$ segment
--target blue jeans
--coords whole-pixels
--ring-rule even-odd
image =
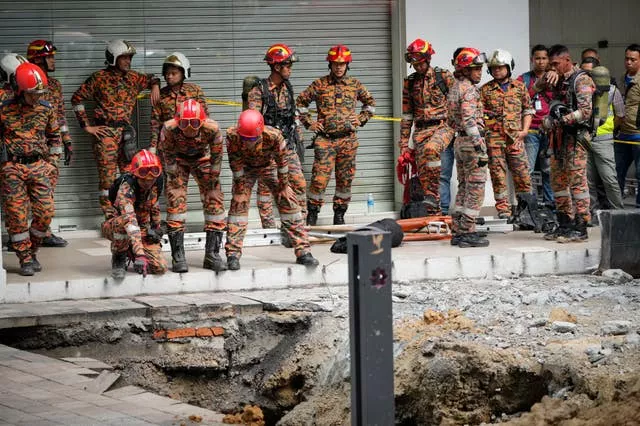
[[[525,138],[525,150],[528,158],[530,175],[532,176],[537,162],[538,164],[542,179],[543,195],[544,203],[550,206],[554,206],[555,205],[553,192],[551,188],[550,177],[550,160],[546,155],[546,151],[549,143],[548,138],[545,134],[539,133],[533,133],[529,132]]]
[[[635,175],[639,184],[640,182],[640,146],[622,143],[614,143],[614,152],[615,158],[617,178],[624,198],[624,189],[627,172],[632,162],[635,162]],[[640,190],[636,190],[636,208],[640,208]]]
[[[454,143],[453,140],[441,154],[441,169],[439,190],[440,194],[440,205],[443,214],[448,214],[451,198],[450,182],[452,175],[454,163],[454,152],[453,147]]]

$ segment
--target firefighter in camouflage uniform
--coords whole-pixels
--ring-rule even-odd
[[[125,278],[129,260],[133,261],[134,271],[145,276],[149,273],[154,274],[163,274],[167,269],[167,263],[161,252],[161,218],[159,204],[159,198],[161,191],[162,169],[159,158],[148,150],[141,150],[133,158],[130,164],[119,178],[115,181],[110,190],[110,196],[115,213],[101,225],[103,236],[111,241],[112,261],[112,275],[114,279],[121,280]]]
[[[281,132],[273,127],[265,126],[263,116],[257,110],[247,109],[240,114],[237,126],[227,129],[227,151],[233,178],[231,204],[227,221],[227,241],[225,247],[228,270],[239,270],[243,243],[248,223],[248,213],[251,193],[256,180],[260,178],[267,184],[276,201],[281,221],[295,251],[296,263],[311,267],[318,266],[318,261],[311,255],[308,236],[304,226],[304,220],[295,194],[289,185],[288,150]]]
[[[154,106],[159,99],[159,80],[151,74],[142,74],[130,69],[131,61],[136,50],[129,42],[122,40],[115,40],[108,43],[105,52],[107,68],[93,73],[72,96],[71,101],[80,126],[86,132],[95,137],[93,149],[98,169],[100,194],[98,199],[106,219],[115,214],[107,193],[116,176],[118,168],[122,172],[129,164],[121,146],[123,130],[131,124],[131,117],[139,93],[146,89],[151,89],[151,101]],[[93,124],[89,121],[84,103],[92,99],[95,103]]]
[[[401,155],[410,150],[409,143],[412,128],[414,128],[413,143],[418,171],[418,175],[424,195],[424,202],[428,216],[440,214],[440,197],[439,193],[441,164],[441,154],[453,140],[454,132],[447,122],[447,94],[454,81],[454,77],[449,71],[430,67],[431,57],[435,52],[429,42],[421,39],[416,39],[409,45],[405,54],[405,60],[417,71],[408,76],[404,81],[403,92],[403,111],[399,146]]]
[[[2,191],[3,209],[10,240],[20,261],[20,275],[31,276],[43,269],[36,257],[36,253],[44,238],[54,215],[53,187],[51,179],[63,150],[60,135],[57,113],[51,104],[41,98],[47,87],[47,74],[36,65],[29,63],[24,63],[17,67],[15,74],[16,84],[16,97],[3,102],[0,108],[0,138],[2,142],[2,155],[0,179]],[[30,226],[28,219],[29,210],[33,216]]]
[[[219,179],[223,154],[223,138],[217,122],[208,118],[204,108],[201,103],[194,99],[189,99],[180,104],[175,118],[166,122],[161,132],[159,148],[163,155],[162,159],[167,180],[166,185],[167,211],[167,230],[172,251],[172,268],[174,272],[188,272],[188,267],[184,250],[184,236],[187,211],[187,199],[189,175],[192,174],[198,185],[204,212],[206,238],[205,255],[203,268],[218,271],[226,270],[226,264],[219,254],[225,223],[225,216],[222,193]]]
[[[333,199],[333,224],[344,224],[344,217],[351,199],[351,188],[356,166],[356,152],[358,147],[357,128],[365,125],[375,112],[375,100],[363,84],[358,80],[346,75],[352,60],[351,51],[345,45],[337,45],[330,48],[326,59],[329,63],[329,75],[316,80],[304,91],[299,95],[296,102],[301,120],[305,127],[316,134],[314,146],[314,161],[312,171],[312,177],[308,192],[307,225],[315,225],[320,210],[324,202],[324,194],[332,172],[335,167],[336,187]],[[309,110],[309,104],[316,102],[317,120],[313,122]],[[360,113],[356,115],[356,105],[359,100],[363,105]]]
[[[21,55],[13,53],[7,53],[0,60],[0,102],[3,102],[14,97],[14,93],[13,86],[15,86],[15,72],[18,66],[23,63],[28,62],[26,58]]]

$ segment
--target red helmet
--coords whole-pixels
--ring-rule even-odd
[[[198,130],[207,118],[207,116],[202,105],[196,99],[188,99],[181,104],[175,117],[176,120],[180,129],[184,130],[188,127]]]
[[[260,112],[256,110],[249,109],[242,112],[239,117],[237,126],[239,135],[245,138],[256,138],[261,135],[264,129],[264,120],[263,116]]]
[[[156,178],[158,178],[162,172],[162,167],[158,156],[147,149],[143,149],[134,155],[129,166],[129,171],[139,178],[146,178],[150,176]]]
[[[299,61],[296,55],[295,56],[295,51],[285,44],[281,43],[278,43],[271,46],[267,51],[265,55],[264,60],[269,64],[276,64],[291,63]]]
[[[436,54],[431,45],[428,41],[418,38],[411,43],[407,48],[407,52],[405,54],[405,59],[407,63],[414,64],[422,62],[426,60],[430,60],[432,55]]]
[[[28,62],[19,65],[17,68],[15,73],[16,77],[17,93],[18,95],[24,92],[33,93],[42,93],[46,92],[48,82],[46,74],[41,68],[34,64]]]
[[[486,55],[475,48],[465,47],[458,54],[454,60],[453,63],[456,71],[460,71],[465,68],[470,67],[480,67],[487,62]]]
[[[35,58],[51,56],[56,54],[57,50],[51,41],[39,39],[40,40],[35,40],[30,43],[27,50],[27,59],[32,62]]]
[[[330,48],[327,55],[326,60],[329,62],[348,63],[352,62],[352,57],[351,52],[347,46],[340,44]]]

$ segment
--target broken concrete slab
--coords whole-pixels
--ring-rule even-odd
[[[96,378],[91,382],[83,386],[85,391],[97,394],[101,394],[107,391],[121,376],[119,373],[117,373],[106,371],[102,371],[97,378]]]

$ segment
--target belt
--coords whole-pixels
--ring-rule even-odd
[[[328,139],[336,139],[352,135],[355,131],[342,131],[344,132],[327,133],[323,132],[319,132],[317,133],[318,135]]]
[[[433,119],[429,120],[422,120],[416,121],[415,126],[422,129],[431,127],[439,125],[443,123],[445,121],[442,119]]]
[[[44,158],[42,155],[38,154],[33,154],[35,155],[27,156],[15,156],[9,155],[9,161],[14,163],[23,164],[31,164],[36,162]]]
[[[458,136],[468,136],[465,130],[458,130],[457,132]],[[480,129],[479,132],[481,137],[484,137],[485,135],[485,131],[484,129]]]
[[[95,119],[95,124],[98,125],[102,125],[107,126],[113,128],[121,128],[126,127],[130,125],[130,123],[124,120],[108,121],[107,121],[103,119]]]
[[[176,153],[176,157],[184,160],[188,160],[190,161],[197,160],[203,157],[205,157],[205,153],[200,152],[192,154],[180,153]]]

